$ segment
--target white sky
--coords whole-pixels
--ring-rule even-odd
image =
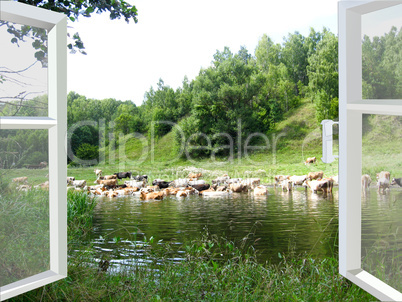
[[[68,54],[68,91],[74,91],[89,98],[103,99],[109,97],[124,101],[129,99],[138,105],[142,103],[144,94],[151,86],[155,87],[160,77],[165,83],[175,89],[181,85],[185,75],[191,80],[197,76],[201,67],[209,67],[216,50],[221,50],[228,45],[233,53],[237,52],[243,44],[252,55],[259,39],[265,32],[276,43],[282,43],[284,36],[297,31],[306,36],[311,26],[318,32],[325,26],[337,35],[337,0],[291,0],[287,1],[253,0],[246,1],[230,0],[205,0],[201,1],[181,0],[128,0],[138,8],[138,23],[127,24],[124,20],[109,20],[108,14],[96,15],[90,18],[80,17],[79,21],[68,23],[75,28],[69,30],[70,34],[78,31],[85,45],[88,55]]]

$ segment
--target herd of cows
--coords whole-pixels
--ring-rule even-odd
[[[255,195],[268,195],[267,186],[260,183],[260,178],[231,178],[226,174],[211,181],[212,185],[202,179],[202,173],[191,173],[185,178],[181,178],[171,181],[167,181],[160,179],[154,179],[151,186],[148,183],[148,175],[139,175],[133,176],[131,172],[120,172],[109,175],[102,176],[102,170],[95,169],[96,180],[93,185],[89,185],[86,180],[76,180],[75,177],[67,177],[67,190],[83,190],[94,196],[99,196],[114,197],[132,195],[138,196],[143,200],[149,200],[153,199],[160,200],[167,196],[172,195],[181,198],[189,195],[196,194],[203,196],[224,196],[232,193],[251,192]],[[280,187],[282,191],[290,192],[297,186],[308,188],[315,193],[321,192],[325,195],[332,194],[333,186],[338,184],[338,176],[324,177],[323,171],[317,172],[310,172],[306,175],[296,176],[298,175],[276,175],[274,178],[274,187]],[[382,171],[376,175],[378,191],[384,193],[390,189],[390,185],[397,185],[402,186],[402,178],[394,178],[390,181],[390,172]],[[19,177],[13,179],[13,183],[17,183],[17,190],[28,190],[33,187],[27,184],[28,177]],[[372,178],[367,174],[363,174],[361,179],[363,194],[365,194],[372,183]],[[35,186],[33,188],[45,189],[49,189],[49,180],[43,183]],[[314,163],[316,158],[308,158],[306,164]],[[119,180],[124,182],[119,184]]]

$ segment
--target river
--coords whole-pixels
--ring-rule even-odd
[[[338,233],[338,187],[334,188],[333,194],[325,197],[321,194],[315,194],[300,187],[290,193],[269,187],[269,196],[258,197],[245,193],[234,193],[227,197],[208,197],[192,196],[181,199],[171,196],[159,201],[141,201],[139,197],[101,198],[96,208],[93,222],[94,227],[88,239],[92,242],[96,257],[109,259],[112,266],[116,268],[138,262],[145,264],[149,259],[141,259],[142,246],[153,236],[153,242],[168,243],[175,248],[170,258],[176,261],[181,261],[185,245],[207,233],[231,240],[238,246],[245,241],[257,250],[258,261],[262,263],[268,260],[272,263],[277,263],[282,260],[279,255],[291,255],[308,254],[313,257],[333,256],[337,247]],[[393,187],[386,195],[380,194],[373,187],[362,199],[362,258],[367,257],[363,264],[367,270],[375,275],[376,267],[372,265],[379,254],[392,252],[391,256],[399,258],[399,251],[402,244],[399,229],[401,222],[402,208],[400,204],[402,197],[402,189]]]

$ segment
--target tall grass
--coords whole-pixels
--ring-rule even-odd
[[[67,196],[67,215],[68,229],[69,239],[73,240],[76,238],[80,238],[85,235],[91,230],[92,226],[92,222],[94,209],[97,203],[96,199],[94,197],[90,197],[87,193],[78,191],[68,191]]]
[[[69,276],[65,279],[35,290],[12,299],[9,301],[374,301],[373,297],[338,274],[338,262],[336,258],[315,259],[308,257],[299,256],[289,259],[282,254],[280,264],[259,264],[256,260],[256,254],[249,244],[239,245],[226,239],[206,233],[189,244],[182,247],[182,261],[171,259],[171,247],[167,244],[152,245],[148,242],[147,248],[141,247],[141,252],[147,254],[147,265],[137,262],[117,273],[110,272],[110,268],[103,272],[89,250],[69,258]]]
[[[2,191],[0,196],[0,286],[31,276],[49,269],[49,199],[47,191],[37,190],[31,190],[27,192],[20,192],[15,191]]]

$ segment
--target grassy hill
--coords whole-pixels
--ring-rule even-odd
[[[233,177],[260,177],[264,183],[272,183],[274,175],[279,174],[301,175],[306,174],[310,171],[323,171],[327,176],[337,175],[338,163],[327,164],[321,163],[321,126],[316,122],[314,105],[309,100],[304,100],[299,107],[288,112],[283,121],[277,124],[275,129],[266,135],[266,140],[261,147],[265,149],[253,150],[249,149],[247,154],[234,154],[232,160],[223,157],[197,159],[181,157],[174,140],[174,134],[171,132],[153,142],[148,138],[129,135],[119,138],[118,145],[114,146],[110,145],[100,151],[104,153],[105,162],[97,166],[109,174],[120,171],[131,171],[135,174],[146,174],[152,178],[172,179],[185,176],[190,172],[203,172],[204,178],[209,180],[226,173]],[[84,168],[70,168],[68,173],[79,178],[90,179],[96,179],[92,169]],[[304,165],[305,158],[313,156],[317,157],[317,164]]]

